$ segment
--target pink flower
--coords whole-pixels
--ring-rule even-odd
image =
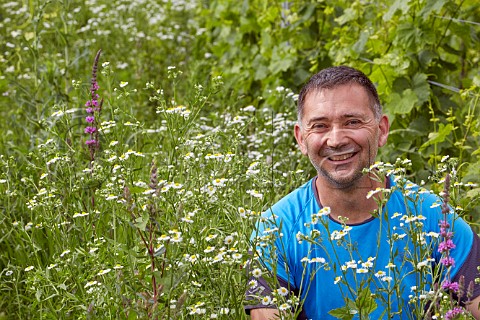
[[[447,313],[445,315],[444,319],[448,319],[449,320],[453,319],[458,315],[463,313],[463,309],[459,307],[456,307],[451,310],[447,311]]]
[[[455,248],[456,246],[452,240],[450,239],[446,239],[446,240],[440,243],[439,245],[438,252],[444,253],[450,251],[450,250]]]
[[[450,227],[450,223],[449,225],[448,221],[443,220],[441,221],[440,222],[440,226],[441,228],[448,229]]]
[[[446,267],[449,268],[447,267],[455,266],[455,262],[454,258],[453,258],[449,256],[448,257],[442,258],[440,262]]]
[[[459,284],[456,282],[452,282],[449,280],[444,280],[442,283],[442,289],[446,290],[450,290],[456,293],[459,289]]]
[[[87,146],[96,146],[97,142],[95,139],[90,139],[92,140],[88,140],[85,142]]]
[[[90,134],[94,133],[98,130],[94,127],[91,127],[89,126],[85,128],[85,133]]]

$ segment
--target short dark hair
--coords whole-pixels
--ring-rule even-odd
[[[362,72],[354,68],[346,66],[335,66],[324,69],[312,76],[308,82],[304,85],[299,94],[297,110],[298,121],[300,121],[303,115],[303,111],[304,105],[307,95],[313,91],[319,91],[323,89],[332,89],[342,85],[355,83],[361,85],[367,92],[372,102],[371,108],[376,119],[379,120],[382,114],[382,107],[380,103],[377,91],[374,85],[368,77]]]

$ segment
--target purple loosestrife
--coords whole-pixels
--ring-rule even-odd
[[[89,169],[90,167],[90,172],[93,176],[93,170],[96,152],[100,147],[99,140],[98,121],[103,103],[103,98],[101,99],[97,92],[99,88],[97,80],[97,73],[99,60],[101,53],[101,48],[97,53],[95,57],[92,69],[92,77],[89,92],[90,99],[85,104],[87,116],[86,116],[85,120],[87,124],[84,131],[88,136],[85,142],[89,152],[90,158]],[[93,208],[95,205],[95,191],[92,191],[91,202]]]
[[[88,125],[85,129],[85,133],[89,135],[88,139],[85,142],[88,148],[90,156],[91,164],[91,169],[95,158],[95,154],[99,147],[98,123],[97,120],[101,111],[103,103],[103,98],[99,101],[100,97],[97,92],[99,88],[97,80],[97,76],[98,64],[101,53],[101,48],[97,53],[95,57],[92,69],[92,76],[90,90],[90,99],[85,104],[87,115],[85,119]]]
[[[447,311],[447,313],[445,315],[444,319],[448,320],[455,319],[457,315],[460,315],[464,313],[464,309],[460,307],[455,307],[451,310]]]
[[[441,253],[445,256],[441,259],[441,263],[447,268],[455,265],[455,260],[449,255],[451,250],[455,248],[455,244],[452,240],[454,234],[448,230],[450,226],[447,217],[450,212],[450,209],[448,203],[450,199],[450,193],[449,195],[450,187],[450,176],[448,173],[445,178],[443,194],[442,211],[443,217],[444,219],[440,221],[439,225],[440,227],[440,234],[443,240],[439,245],[438,250]],[[449,277],[449,271],[447,277],[445,281],[450,282]]]
[[[438,252],[442,254],[443,256],[440,262],[443,266],[447,268],[447,274],[441,285],[442,289],[455,294],[459,300],[463,294],[463,289],[464,285],[463,280],[459,283],[451,281],[450,272],[450,267],[455,266],[455,262],[454,258],[450,256],[450,251],[456,247],[452,239],[454,235],[453,232],[449,231],[450,225],[448,222],[448,217],[450,210],[448,203],[450,199],[450,174],[447,174],[445,178],[443,194],[442,208],[443,220],[441,220],[439,224],[440,228],[440,233],[442,240],[438,247]],[[446,312],[444,319],[453,319],[458,315],[463,314],[464,310],[462,307],[451,305],[452,308]]]

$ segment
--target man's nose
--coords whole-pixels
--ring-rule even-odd
[[[339,147],[345,144],[345,130],[342,129],[335,126],[333,126],[329,131],[327,134],[326,139],[326,143],[328,147],[335,148]]]

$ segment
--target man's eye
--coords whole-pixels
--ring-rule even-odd
[[[314,129],[322,129],[326,127],[324,124],[315,124],[311,127]]]
[[[357,125],[361,123],[360,120],[352,119],[353,120],[349,120],[347,123],[347,125]]]

